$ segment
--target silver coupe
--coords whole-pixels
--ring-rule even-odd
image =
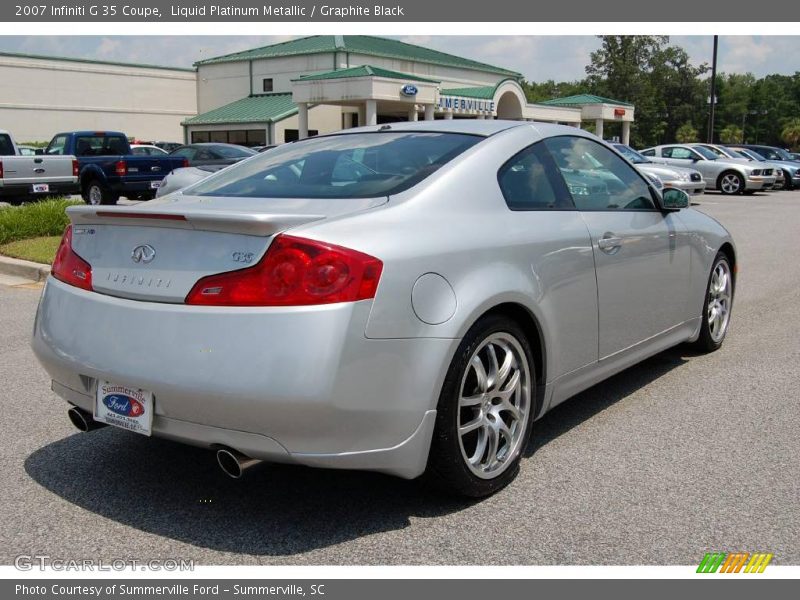
[[[410,479],[422,476],[456,493],[478,497],[495,492],[514,479],[538,418],[563,401],[635,363],[686,341],[703,351],[717,350],[726,338],[732,307],[737,259],[732,238],[718,222],[688,207],[688,196],[677,188],[660,192],[613,148],[587,132],[566,126],[499,120],[455,120],[391,124],[355,129],[286,144],[221,171],[177,193],[132,207],[77,206],[68,209],[70,221],[39,304],[32,344],[57,393],[70,404],[70,420],[84,431],[107,425],[214,449],[221,469],[236,478],[261,461],[378,471]]]

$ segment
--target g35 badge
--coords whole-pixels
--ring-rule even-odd
[[[247,264],[253,262],[255,255],[251,252],[234,252],[232,256],[234,261]]]

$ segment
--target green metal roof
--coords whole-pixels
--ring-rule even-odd
[[[427,63],[496,73],[517,78],[521,77],[520,73],[427,48],[392,39],[373,36],[353,35],[322,35],[300,38],[280,43],[198,61],[195,65],[200,65],[309,54],[336,52],[345,52]]]
[[[346,78],[352,78],[373,76],[401,80],[407,80],[432,83],[440,83],[440,81],[421,77],[414,75],[403,73],[369,65],[364,65],[348,68],[304,75],[292,81],[324,80]]]
[[[441,91],[442,95],[458,97],[481,99],[492,99],[496,90],[496,86],[486,86],[482,87],[471,87],[447,89]]]
[[[298,113],[297,107],[292,101],[292,93],[272,93],[266,94],[253,95],[207,112],[184,120],[181,125],[229,124],[258,122],[263,123],[275,122]]]
[[[561,98],[556,98],[541,102],[539,104],[550,105],[557,105],[570,106],[594,104],[610,104],[633,107],[633,104],[617,100],[607,98],[591,94],[580,94]]]
[[[195,68],[186,68],[158,65],[137,63],[108,61],[69,57],[46,55],[20,53],[0,51],[0,56],[36,59],[45,60],[51,60],[106,65],[142,68],[177,71],[188,72],[195,72]]]

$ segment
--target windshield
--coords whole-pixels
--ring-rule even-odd
[[[233,146],[217,146],[213,150],[224,158],[238,158],[245,157],[257,154],[257,152],[248,148]]]
[[[614,147],[617,150],[627,159],[634,164],[643,164],[651,162],[647,157],[634,150],[628,146],[621,144],[615,144]]]
[[[781,148],[774,148],[775,152],[780,156],[782,160],[786,160],[789,161],[794,160],[788,152]]]
[[[693,149],[704,157],[710,160],[715,160],[719,158],[722,154],[720,153],[718,154],[702,146],[692,146]]]
[[[482,140],[483,136],[445,133],[389,132],[343,134],[309,139],[280,146],[252,159],[231,167],[213,178],[199,183],[183,192],[190,195],[259,198],[286,198],[333,199],[364,198],[391,195],[412,187],[458,155]]]
[[[752,157],[740,151],[729,149],[727,149],[727,151],[732,157],[737,158],[743,158],[749,160],[757,160]]]

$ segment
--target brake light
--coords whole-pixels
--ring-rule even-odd
[[[123,176],[127,174],[127,166],[126,161],[122,160],[118,160],[115,165],[115,173],[118,175]]]
[[[3,163],[0,159],[0,179],[2,179],[3,175]]]
[[[92,289],[91,265],[80,257],[72,248],[72,225],[68,225],[64,233],[51,268],[51,274],[57,279],[70,285],[91,291]]]
[[[74,159],[72,161],[72,173],[74,177],[80,176],[79,175],[79,164],[78,160]]]
[[[185,168],[189,167],[190,165],[188,158],[183,158],[182,166]]]
[[[206,277],[196,283],[186,298],[185,303],[195,305],[238,306],[292,306],[324,304],[355,301],[374,298],[381,275],[383,264],[379,259],[347,248],[312,240],[285,235],[278,235],[260,262],[253,267]]]

